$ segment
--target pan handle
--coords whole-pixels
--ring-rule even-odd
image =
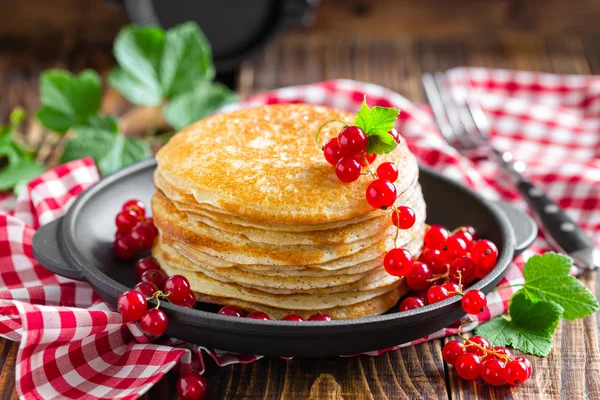
[[[61,254],[58,241],[59,237],[62,217],[39,228],[35,233],[32,240],[32,247],[34,256],[37,261],[48,270],[61,276],[81,281],[84,280],[81,271],[68,265]]]
[[[515,243],[516,241],[514,252],[515,256],[520,254],[532,244],[537,236],[538,230],[537,224],[535,222],[529,215],[513,206],[503,202],[493,202],[505,215],[508,219],[511,225],[515,235]]]

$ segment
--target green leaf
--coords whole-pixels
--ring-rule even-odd
[[[43,166],[33,160],[26,157],[22,157],[16,163],[9,163],[9,165],[0,170],[0,191],[9,190],[15,188],[15,193],[18,194],[22,188],[24,186],[31,180],[42,174],[45,170]]]
[[[87,70],[77,76],[65,71],[52,70],[41,73],[40,81],[40,92],[42,107],[37,114],[38,120],[47,128],[63,134],[74,125],[83,123],[92,115],[97,114],[101,104],[101,80],[95,71]]]
[[[572,265],[571,259],[563,255],[549,252],[542,255],[537,255],[530,258],[524,266],[523,271],[526,282],[521,290],[534,302],[544,301],[553,302],[561,306],[564,310],[563,318],[569,320],[583,318],[592,314],[599,309],[599,304],[592,292],[586,288],[574,277],[568,275]]]
[[[180,130],[214,112],[225,105],[236,100],[236,95],[224,85],[220,84],[203,84],[192,91],[176,97],[168,103],[165,109],[164,115],[167,122],[176,129]]]
[[[562,307],[552,302],[543,302],[533,303],[521,290],[512,297],[509,309],[511,320],[501,317],[497,317],[476,328],[476,333],[488,339],[493,346],[510,346],[523,352],[539,356],[546,356],[552,348],[552,337],[557,327],[563,311]]]
[[[10,116],[10,126],[14,129],[15,129],[22,123],[25,118],[25,113],[24,109],[20,107],[16,107],[11,111]]]
[[[65,162],[88,156],[92,157],[103,174],[108,174],[120,169],[127,165],[149,157],[151,154],[149,146],[146,142],[133,138],[127,138],[121,135],[116,135],[111,131],[90,127],[79,127],[76,132],[76,136],[66,144],[61,161]]]
[[[133,103],[148,106],[155,106],[161,103],[164,93],[160,84],[160,66],[165,40],[165,33],[162,29],[154,27],[145,27],[133,25],[122,29],[114,43],[114,54],[120,67],[112,71],[108,79],[109,83]]]
[[[85,125],[103,130],[109,131],[110,132],[116,134],[118,133],[118,120],[111,116],[91,116]]]
[[[171,98],[194,89],[204,82],[210,82],[214,79],[215,71],[212,60],[211,48],[206,38],[201,32],[196,22],[187,22],[168,30],[166,36],[164,50],[161,58],[160,79],[162,89],[165,97]]]
[[[382,133],[373,134],[369,135],[368,140],[368,146],[367,144],[366,152],[370,155],[374,153],[379,154],[388,154],[396,148],[397,144],[393,136],[386,132]]]
[[[389,108],[376,106],[371,109],[368,106],[365,99],[355,119],[354,124],[359,127],[368,135],[386,133],[394,128],[394,124],[400,112],[397,108]]]

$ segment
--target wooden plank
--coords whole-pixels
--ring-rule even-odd
[[[18,399],[15,389],[15,363],[18,347],[18,343],[12,342],[4,339],[0,339],[0,395],[3,400],[7,400]]]

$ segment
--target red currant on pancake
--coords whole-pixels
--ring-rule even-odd
[[[442,354],[444,361],[451,365],[454,365],[458,356],[466,353],[466,351],[462,344],[459,340],[451,340],[445,344],[442,350]]]
[[[114,255],[119,259],[124,260],[129,260],[135,257],[137,253],[136,249],[133,246],[128,235],[127,235],[116,238],[113,244]]]
[[[339,145],[337,138],[330,138],[325,144],[323,150],[326,161],[330,164],[335,165],[341,157]]]
[[[295,314],[294,314],[288,314],[281,319],[285,321],[300,322],[305,320],[299,315]]]
[[[357,155],[366,149],[368,142],[368,138],[364,131],[356,126],[347,126],[340,132],[337,139],[339,143],[340,153],[342,156],[346,156]]]
[[[202,400],[205,398],[207,389],[207,382],[205,378],[198,373],[190,372],[180,376],[176,383],[176,392],[179,399],[184,400]]]
[[[253,311],[248,314],[247,318],[261,320],[269,320],[271,319],[266,313],[258,311]]]
[[[383,264],[385,269],[390,275],[397,276],[404,276],[410,272],[413,266],[414,261],[412,255],[408,250],[401,248],[396,248],[387,252],[384,258]]]
[[[396,209],[392,211],[392,221],[394,225],[400,229],[408,229],[415,225],[416,217],[414,210],[412,208],[405,206],[401,206]]]
[[[417,290],[421,290],[429,287],[433,284],[431,280],[433,275],[429,268],[426,264],[419,262],[414,262],[411,270],[406,276],[406,281],[408,285],[411,289]]]
[[[473,380],[480,376],[482,367],[481,359],[476,355],[468,352],[458,356],[455,362],[455,366],[457,374],[462,378],[466,380]]]
[[[483,363],[482,368],[481,375],[484,381],[493,386],[499,386],[503,385],[506,381],[505,376],[505,363],[498,359],[488,359]]]
[[[232,306],[223,306],[218,312],[218,314],[226,316],[242,317],[244,316],[244,312],[240,309],[238,307]]]
[[[184,276],[180,275],[173,275],[166,279],[163,286],[163,290],[168,294],[168,298],[170,301],[177,302],[183,301],[188,295],[191,291],[190,284],[188,280]]]
[[[138,278],[145,272],[149,270],[156,269],[160,269],[160,265],[158,263],[154,258],[150,257],[140,258],[136,263],[135,268],[136,274]]]
[[[158,288],[153,283],[149,282],[139,282],[134,286],[133,290],[135,290],[141,293],[146,297],[152,297],[157,290],[158,292]]]
[[[168,324],[168,320],[166,315],[161,309],[152,308],[146,312],[143,316],[140,321],[140,329],[147,335],[156,337],[162,335],[167,330]]]
[[[389,181],[381,179],[378,179],[371,182],[367,188],[366,193],[366,198],[369,204],[374,208],[384,209],[384,210],[393,205],[397,197],[396,187]]]
[[[377,171],[377,176],[381,179],[387,180],[391,182],[395,182],[398,178],[399,172],[397,168],[394,163],[390,162],[383,162],[378,166]]]
[[[417,308],[423,307],[425,304],[422,299],[413,296],[409,296],[402,301],[399,306],[399,311],[401,312],[411,310]]]
[[[393,137],[397,144],[398,143],[400,142],[400,137],[398,133],[395,128],[388,132],[388,134],[389,134]]]
[[[135,226],[139,223],[139,219],[137,214],[131,210],[125,210],[118,213],[115,220],[115,223],[119,232],[128,233],[132,231]]]
[[[481,349],[482,348],[489,350],[491,346],[488,340],[480,336],[474,336],[469,338],[466,344],[466,348],[467,352],[472,353],[481,357],[486,357],[487,352]],[[468,345],[473,343],[474,343],[480,346]]]
[[[450,297],[450,296],[446,288],[442,286],[437,285],[433,285],[435,286],[430,287],[427,293],[428,299],[429,304],[433,304],[444,300]]]
[[[436,249],[441,250],[442,247],[445,241],[450,235],[449,231],[443,227],[439,225],[431,225],[425,234],[424,239],[424,247],[431,249]]]
[[[456,259],[467,254],[467,246],[463,239],[451,236],[445,240],[441,248],[442,259],[447,263],[452,263]]]
[[[335,169],[336,175],[340,181],[347,183],[354,182],[360,177],[362,170],[360,159],[356,156],[350,156],[346,157],[342,157],[337,163]]]
[[[481,291],[477,290],[470,290],[465,293],[461,301],[462,306],[465,312],[469,314],[477,314],[483,311],[487,304],[487,300],[485,296]]]
[[[364,167],[373,163],[377,157],[377,155],[378,154],[374,153],[370,155],[368,153],[364,152],[362,152],[359,156],[359,157],[361,161],[361,165]]]
[[[133,211],[138,217],[140,219],[144,218],[146,209],[144,204],[142,201],[135,199],[130,199],[123,204],[122,209],[124,211]]]
[[[477,241],[472,247],[471,250],[471,257],[474,263],[478,266],[487,270],[493,269],[496,264],[497,259],[498,255],[498,250],[494,243],[486,239]]]
[[[506,364],[504,376],[507,382],[511,385],[516,385],[520,384],[524,382],[528,379],[529,375],[529,367],[520,359],[514,359]]]
[[[145,272],[140,276],[140,282],[150,282],[154,284],[159,290],[162,290],[164,283],[167,278],[166,274],[161,270],[149,270]]]
[[[319,312],[308,317],[307,321],[332,321],[332,319],[328,314]]]
[[[130,322],[139,320],[146,313],[147,307],[147,302],[145,296],[139,292],[135,290],[130,290],[125,292],[119,297],[117,305],[118,307],[118,311],[126,322]]]
[[[476,266],[470,258],[466,256],[460,256],[451,263],[449,271],[449,276],[450,280],[463,284],[467,284],[473,281],[476,277]]]

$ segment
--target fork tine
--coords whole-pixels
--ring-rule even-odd
[[[467,92],[466,102],[467,108],[471,116],[477,131],[481,139],[487,143],[489,138],[488,132],[489,130],[489,126],[488,121],[479,103],[475,98],[473,92],[473,88],[469,85]]]
[[[456,139],[456,137],[452,127],[448,120],[439,91],[433,76],[429,73],[422,74],[422,82],[426,96],[432,108],[433,114],[442,135],[449,145],[453,146]]]

